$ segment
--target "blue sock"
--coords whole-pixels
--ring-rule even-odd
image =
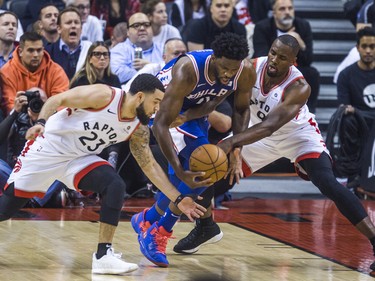
[[[155,205],[153,205],[146,213],[145,218],[147,222],[148,220],[151,224],[155,222],[156,221],[160,221],[158,220],[162,217],[161,216],[157,211]]]
[[[175,214],[168,208],[165,213],[164,216],[162,216],[158,224],[159,228],[161,226],[163,226],[166,231],[171,232],[173,227],[180,217],[180,215],[177,215]]]

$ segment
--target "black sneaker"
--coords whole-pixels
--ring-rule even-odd
[[[207,226],[200,225],[197,220],[197,223],[195,227],[186,237],[182,239],[174,246],[173,251],[177,253],[188,254],[192,254],[198,251],[201,246],[209,244],[215,243],[221,240],[223,236],[223,233],[215,222],[211,225]]]

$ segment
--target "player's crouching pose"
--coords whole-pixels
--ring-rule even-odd
[[[128,93],[123,92],[122,90],[99,84],[75,88],[49,98],[42,108],[36,125],[29,129],[26,136],[28,140],[8,180],[4,194],[0,199],[0,220],[6,220],[12,217],[31,198],[35,196],[43,196],[56,178],[70,188],[80,190],[90,190],[102,194],[102,204],[100,212],[100,218],[99,241],[97,251],[92,258],[92,272],[100,274],[120,274],[132,271],[139,267],[135,264],[126,262],[113,252],[112,241],[119,220],[125,192],[125,184],[109,163],[97,156],[106,146],[129,139],[131,151],[140,166],[149,179],[173,201],[178,201],[178,208],[192,220],[199,217],[205,209],[194,202],[193,198],[182,196],[170,182],[159,165],[153,157],[149,145],[149,130],[147,126],[150,117],[159,109],[159,105],[164,96],[164,87],[158,79],[148,74],[141,74],[133,82]],[[57,108],[62,106],[67,107],[56,113]]]
[[[219,145],[224,151],[229,152],[235,147],[238,153],[242,146],[241,154],[244,166],[240,160],[232,162],[230,170],[232,179],[235,178],[237,182],[244,172],[248,176],[270,163],[282,157],[290,159],[295,165],[299,175],[310,180],[326,196],[333,201],[338,209],[356,228],[360,232],[370,240],[375,254],[375,227],[359,199],[351,192],[337,181],[333,173],[331,160],[328,152],[313,114],[310,113],[306,104],[310,93],[310,87],[302,75],[294,65],[299,48],[298,42],[293,36],[286,34],[276,38],[270,49],[267,57],[261,57],[253,60],[257,75],[257,79],[252,92],[250,107],[251,114],[249,128],[238,134],[224,140]],[[195,253],[202,245],[210,243],[210,239],[216,235],[208,231],[214,223],[211,215],[206,217],[184,238],[177,243],[173,250],[179,253]],[[210,202],[209,193],[202,194],[206,202]],[[375,261],[371,266],[371,270],[375,270]],[[217,187],[219,182],[212,187]],[[246,169],[242,169],[245,165]]]

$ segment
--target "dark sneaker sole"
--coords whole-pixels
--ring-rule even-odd
[[[201,247],[205,245],[212,244],[219,242],[223,237],[223,233],[221,230],[220,233],[196,247],[192,249],[176,249],[176,245],[173,249],[174,252],[184,254],[193,254],[197,252],[200,248]]]

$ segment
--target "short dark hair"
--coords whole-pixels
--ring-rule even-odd
[[[39,10],[38,19],[40,20],[41,18],[41,14],[43,9],[44,10],[46,8],[51,6],[54,7],[59,11],[58,7],[52,3],[45,3]]]
[[[71,7],[68,7],[64,9],[59,13],[57,21],[57,25],[61,26],[61,19],[62,15],[68,12],[75,12],[79,17],[81,23],[82,25],[82,21],[81,16],[78,10],[74,7],[70,6]]]
[[[295,55],[297,55],[300,49],[300,46],[298,42],[295,37],[292,36],[288,34],[284,34],[276,38],[275,40],[277,40],[284,44],[285,45],[289,46],[292,50]]]
[[[165,92],[164,86],[163,85],[159,79],[155,76],[150,74],[144,73],[143,74],[139,74],[133,81],[130,86],[129,93],[133,95],[137,93],[137,92],[154,93],[156,89],[161,90],[159,91]]]
[[[372,27],[365,27],[361,29],[356,33],[357,41],[357,45],[361,44],[360,43],[360,39],[361,41],[362,37],[366,36],[373,37],[375,36],[375,29]]]
[[[227,32],[225,33],[221,33],[220,35],[216,36],[214,41],[212,42],[211,47],[215,56],[219,58],[224,57],[228,59],[237,60],[242,60],[246,58],[249,54],[249,50],[248,43],[245,37],[238,35],[234,33]]]
[[[9,15],[11,15],[15,17],[16,19],[17,25],[18,27],[18,20],[19,20],[18,16],[14,13],[10,11],[5,11],[1,13],[0,14],[0,18],[8,14]]]
[[[21,47],[23,47],[24,46],[26,41],[32,41],[30,42],[40,41],[38,40],[42,41],[43,39],[43,37],[39,34],[35,32],[26,32],[20,37],[20,41],[19,42]]]

